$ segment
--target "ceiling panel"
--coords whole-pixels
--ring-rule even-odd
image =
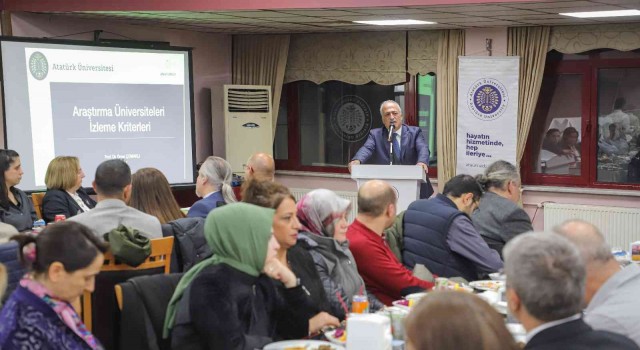
[[[88,18],[115,20],[133,24],[177,28],[210,32],[241,33],[272,33],[374,31],[405,30],[417,30],[451,28],[495,27],[531,25],[558,25],[612,23],[640,23],[640,17],[623,17],[611,19],[580,19],[557,15],[561,12],[607,10],[634,7],[640,7],[640,0],[546,0],[481,4],[422,6],[398,6],[363,8],[339,8],[258,10],[244,11],[201,11],[197,12],[179,11],[98,12],[64,13],[64,15]],[[377,26],[356,24],[351,21],[376,20],[383,19],[413,19],[437,22],[432,25],[404,26]]]

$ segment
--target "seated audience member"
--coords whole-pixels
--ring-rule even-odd
[[[349,201],[326,189],[317,189],[308,193],[299,201],[297,215],[302,227],[299,238],[301,244],[311,253],[322,282],[331,307],[331,313],[343,320],[346,316],[345,304],[351,311],[351,303],[354,295],[365,293],[365,284],[358,272],[356,262],[350,249],[346,234],[348,227],[346,216],[351,206]],[[384,306],[372,294],[369,298],[370,310],[376,310]]]
[[[392,301],[400,299],[405,295],[433,288],[433,283],[419,279],[401,264],[390,250],[383,237],[384,230],[392,225],[396,216],[396,194],[389,184],[378,180],[371,180],[361,186],[358,192],[358,213],[356,219],[348,228],[347,235],[350,244],[350,248],[357,263],[358,270],[364,281],[368,290],[386,305],[391,305]]]
[[[56,215],[65,215],[66,219],[81,213],[86,212],[95,207],[96,203],[82,188],[82,180],[85,176],[77,157],[69,156],[58,156],[49,163],[45,176],[45,183],[47,187],[47,191],[42,202],[42,216],[46,223],[53,222]]]
[[[340,322],[326,313],[331,311],[321,280],[312,257],[308,251],[300,244],[296,244],[298,237],[298,231],[301,227],[296,215],[297,209],[294,197],[286,187],[276,182],[249,180],[243,190],[242,198],[243,202],[269,208],[275,209],[272,231],[274,236],[280,247],[277,254],[277,259],[291,270],[300,279],[300,283],[307,289],[311,302],[316,308],[317,315],[315,317],[322,318],[331,317],[337,326]]]
[[[516,167],[512,163],[500,160],[493,163],[485,170],[484,175],[479,175],[475,177],[485,191],[480,200],[478,208],[471,216],[474,226],[489,246],[501,254],[504,246],[510,239],[521,233],[534,230],[529,216],[518,204],[521,197],[521,184],[520,175]]]
[[[80,224],[66,221],[49,226],[37,236],[21,235],[13,237],[20,245],[21,259],[29,268],[30,272],[21,280],[19,285],[6,302],[0,314],[0,348],[5,350],[22,349],[102,349],[101,344],[87,329],[72,306],[73,303],[77,303],[84,291],[93,292],[95,277],[100,271],[104,258],[103,254],[107,249],[106,245],[94,236],[89,228]]]
[[[546,150],[557,154],[561,154],[561,150],[559,148],[559,143],[561,139],[561,131],[556,128],[552,128],[547,131],[543,140],[542,147],[543,150]]]
[[[68,220],[79,222],[90,227],[96,236],[101,237],[106,233],[117,227],[121,224],[138,230],[149,238],[162,238],[162,232],[159,220],[155,217],[125,205],[130,197],[132,188],[131,181],[131,170],[127,163],[118,159],[103,161],[96,170],[95,178],[93,182],[93,187],[97,195],[97,205],[90,211],[74,216]]]
[[[20,183],[23,173],[20,158],[18,153],[12,150],[0,150],[0,221],[12,225],[19,231],[31,230],[33,222],[37,219],[34,207],[32,203],[24,192],[14,186]]]
[[[154,168],[141,168],[132,175],[132,189],[128,204],[131,207],[158,218],[161,224],[165,224],[171,221],[185,217],[174,197],[168,181],[162,172]]]
[[[199,169],[196,184],[196,196],[203,198],[193,204],[189,210],[187,216],[190,217],[201,217],[206,218],[209,212],[221,205],[232,203],[237,201],[231,186],[232,176],[232,172],[230,164],[222,158],[214,156],[209,156]]]
[[[627,337],[606,331],[592,329],[581,317],[585,287],[585,267],[577,248],[565,238],[557,234],[534,232],[530,232],[518,236],[506,244],[504,251],[507,280],[506,296],[510,313],[520,321],[527,332],[525,349],[537,350],[592,349],[639,349],[637,345]]]
[[[279,338],[302,338],[315,331],[309,321],[310,310],[305,293],[295,274],[277,259],[278,244],[271,233],[274,211],[245,203],[234,203],[215,210],[207,217],[205,225],[205,237],[213,252],[213,256],[197,264],[184,275],[177,287],[167,309],[164,334],[165,338],[171,333],[172,349],[207,349],[212,350],[259,349]],[[273,280],[280,281],[285,287],[280,295]]]
[[[499,314],[487,303],[473,294],[454,291],[438,291],[429,294],[428,298],[423,298],[412,310],[405,322],[405,341],[409,350],[457,350],[466,349],[489,350],[518,350],[519,348],[505,326],[503,317]]]
[[[4,223],[0,221],[0,244],[7,242],[10,238],[11,237],[19,233],[15,227],[9,224]]]
[[[563,132],[561,141],[559,143],[559,148],[562,154],[575,157],[580,157],[580,145],[578,142],[579,134],[576,128],[572,127],[566,127]]]
[[[469,217],[477,207],[482,194],[482,188],[472,176],[466,175],[457,175],[448,181],[444,186],[443,192],[428,200],[418,200],[410,204],[404,215],[404,241],[403,262],[411,269],[417,264],[422,264],[433,273],[442,277],[461,277],[469,281],[476,280],[487,274],[498,271],[503,267],[503,263],[497,251],[490,248],[477,231]]]
[[[273,158],[271,155],[264,153],[256,153],[249,158],[246,165],[245,177],[245,181],[253,180],[266,181],[274,181],[275,175],[275,163]]]
[[[576,245],[581,254],[586,266],[585,303],[586,307],[584,321],[596,330],[605,330],[627,336],[640,346],[640,304],[637,300],[637,295],[640,288],[640,268],[635,264],[631,264],[621,269],[619,264],[612,255],[609,246],[596,226],[580,220],[571,220],[564,223],[555,230]]]

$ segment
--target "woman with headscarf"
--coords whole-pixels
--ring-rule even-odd
[[[298,210],[297,215],[302,227],[299,237],[298,243],[304,246],[312,255],[322,282],[331,307],[331,314],[341,319],[345,318],[347,313],[350,309],[353,296],[366,293],[364,282],[358,272],[356,262],[349,248],[346,233],[348,227],[347,214],[351,206],[350,201],[340,197],[332,191],[325,189],[317,189],[306,194],[298,203]],[[384,306],[372,294],[368,294],[369,303],[371,310],[376,310]]]
[[[274,210],[243,203],[235,203],[214,210],[208,216],[205,223],[205,237],[213,253],[212,257],[199,263],[183,276],[169,304],[165,320],[164,334],[165,338],[171,333],[172,349],[221,349],[225,350],[261,348],[265,345],[280,338],[301,338],[314,331],[313,326],[309,324],[310,308],[306,303],[306,295],[296,276],[276,258],[278,244],[271,232]],[[274,279],[284,284],[283,294],[278,294]]]

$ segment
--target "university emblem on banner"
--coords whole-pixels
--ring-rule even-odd
[[[495,79],[489,78],[483,78],[475,82],[469,89],[467,97],[467,104],[470,112],[477,118],[484,121],[498,119],[505,111],[509,102],[507,90],[501,82]]]
[[[351,142],[356,142],[364,138],[369,132],[372,122],[372,116],[371,111],[367,103],[360,97],[353,95],[349,95],[343,97],[334,104],[331,110],[330,122],[333,132],[344,141]]]
[[[36,51],[30,56],[29,61],[29,68],[30,72],[34,78],[38,80],[42,80],[46,78],[49,69],[47,60],[45,56],[40,52]]]

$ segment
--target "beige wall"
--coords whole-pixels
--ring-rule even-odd
[[[498,28],[481,28],[465,29],[465,56],[489,56],[489,53],[486,49],[486,39],[492,39],[492,56],[506,56],[507,52],[507,27],[500,27]]]

